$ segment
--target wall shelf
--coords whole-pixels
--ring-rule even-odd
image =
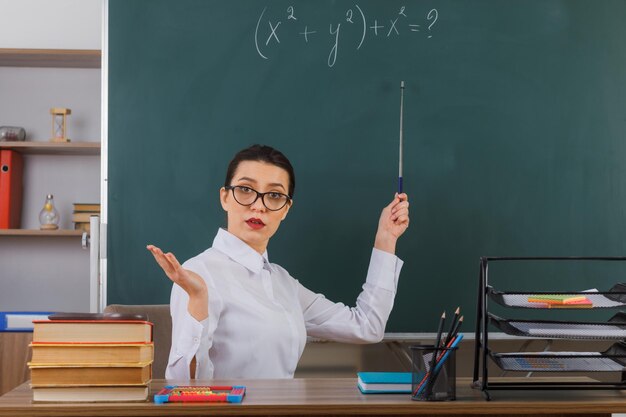
[[[83,231],[79,230],[66,230],[62,229],[58,230],[49,230],[27,229],[0,229],[0,236],[23,236],[46,237],[67,237],[82,236]]]
[[[28,49],[6,48],[0,48],[0,66],[13,67],[45,67],[68,68],[101,68],[101,50],[95,50],[52,49]]]
[[[4,142],[0,142],[0,149],[10,149],[25,154],[67,155],[99,155],[101,150],[101,142],[69,142],[65,143],[49,142],[8,141]]]

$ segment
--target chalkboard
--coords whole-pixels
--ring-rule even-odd
[[[387,332],[433,332],[440,312],[461,306],[469,332],[474,321],[480,256],[614,256],[626,253],[626,0],[554,0],[310,1],[109,0],[108,189],[108,303],[168,303],[171,285],[144,247],[150,242],[174,253],[183,261],[209,247],[218,228],[226,223],[217,195],[229,161],[236,151],[253,143],[269,144],[283,151],[295,165],[297,182],[293,207],[268,249],[270,260],[281,265],[307,287],[352,306],[364,280],[380,210],[394,195],[398,172],[400,82],[404,79],[404,183],[411,202],[411,226],[399,242],[397,253],[405,262]],[[491,271],[492,284],[503,290],[560,290],[607,289],[625,277],[622,264],[517,264]]]

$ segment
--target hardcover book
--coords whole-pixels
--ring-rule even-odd
[[[92,212],[99,213],[101,209],[101,205],[98,203],[73,203],[73,209],[74,213],[81,212]]]
[[[136,386],[88,386],[78,387],[74,386],[60,387],[33,387],[33,401],[38,402],[117,402],[140,401],[147,401],[149,390],[146,385],[138,385]]]
[[[33,387],[42,386],[54,386],[73,385],[78,386],[97,385],[146,385],[151,379],[151,362],[147,363],[123,364],[109,364],[102,366],[67,366],[66,364],[50,365],[41,365],[30,363],[29,365],[31,372],[31,384]]]
[[[99,216],[99,212],[74,212],[72,216],[72,221],[75,223],[85,222],[89,222],[92,215],[93,216]]]
[[[51,365],[58,364],[73,365],[98,364],[127,363],[149,362],[153,360],[154,349],[153,343],[145,343],[139,344],[129,343],[125,344],[105,343],[31,343],[32,353],[31,365]]]
[[[412,383],[412,376],[410,372],[357,372],[358,380],[357,385],[361,392],[365,394],[376,393],[411,393]]]
[[[132,320],[47,320],[47,321],[34,321],[33,340],[34,343],[48,342],[49,343],[59,342],[122,343],[143,343],[152,341],[152,323],[146,321]]]

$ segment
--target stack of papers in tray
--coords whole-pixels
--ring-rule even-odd
[[[612,324],[603,325],[599,324],[581,324],[530,322],[518,322],[512,321],[511,325],[517,328],[521,331],[531,336],[542,336],[547,337],[564,336],[575,337],[626,338],[626,329],[621,328],[616,325]]]
[[[507,368],[511,366],[514,368],[520,367],[519,370],[530,371],[624,371],[624,366],[612,359],[604,356],[599,352],[562,352],[546,352],[502,353],[498,354],[502,362]]]
[[[583,303],[578,305],[574,303],[570,304],[560,303],[562,304],[552,304],[537,302],[532,302],[527,299],[530,297],[536,297],[540,295],[530,294],[526,296],[514,294],[503,294],[503,300],[506,305],[511,306],[537,308],[553,308],[558,307],[565,308],[596,307],[609,308],[613,307],[624,306],[625,303],[620,301],[611,299],[605,296],[605,294],[597,294],[598,290],[596,289],[590,289],[592,290],[581,291],[586,299]]]

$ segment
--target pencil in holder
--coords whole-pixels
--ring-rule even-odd
[[[423,345],[418,346],[411,346],[412,356],[412,400],[421,401],[450,401],[456,399],[456,353],[457,347],[442,347],[436,348],[432,345]],[[433,362],[433,356],[437,357]]]

